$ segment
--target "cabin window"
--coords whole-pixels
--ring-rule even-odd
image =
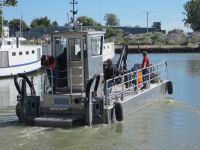
[[[68,43],[69,45],[70,56],[70,60],[75,61],[79,61],[81,58],[81,39],[69,39]]]
[[[3,52],[5,51],[1,52],[0,53],[0,67],[8,67],[9,65],[9,63],[8,52]]]
[[[12,52],[12,56],[16,56],[16,52]]]
[[[26,55],[29,55],[29,51],[26,51]]]
[[[24,53],[20,52],[19,51],[19,55],[22,55]]]
[[[53,42],[54,46],[54,54],[55,58],[59,58],[57,59],[62,58],[66,58],[66,41],[67,41],[65,37],[55,37],[54,40],[54,44]]]
[[[7,41],[7,45],[11,45],[11,41]]]
[[[32,54],[36,53],[34,52],[36,51],[32,50]]]
[[[90,40],[92,40],[91,44],[92,56],[95,56],[102,55],[102,45],[103,37],[95,37]]]

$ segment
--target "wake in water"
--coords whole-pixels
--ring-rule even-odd
[[[200,114],[200,107],[196,106],[194,106],[190,105],[185,102],[181,100],[173,99],[175,98],[166,97],[164,100],[165,103],[168,103],[176,105],[180,107],[181,106],[186,108],[192,111],[193,112]]]

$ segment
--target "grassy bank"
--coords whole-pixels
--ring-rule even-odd
[[[128,46],[129,53],[141,53],[143,51],[147,51],[149,53],[199,53],[200,51],[200,47],[199,47],[195,44],[191,45],[184,46],[178,45],[148,45],[128,45]],[[115,44],[115,49],[116,53],[120,53],[122,49],[123,45],[117,44]]]

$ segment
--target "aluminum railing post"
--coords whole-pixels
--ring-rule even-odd
[[[160,82],[160,77],[159,68],[159,64],[157,64],[157,68],[158,80],[159,84]]]
[[[151,79],[150,77],[151,73],[150,70],[151,72],[151,67],[149,67],[149,69],[148,73],[149,71],[148,76],[148,80],[149,78],[148,82],[149,86],[148,84],[148,88],[150,88],[150,85],[151,81],[150,83]]]
[[[122,100],[121,98],[122,102],[124,99],[124,76],[126,75],[123,75],[122,78]]]
[[[53,93],[54,88],[52,87],[54,87],[53,78],[53,73],[52,69],[50,69],[51,73],[51,84],[52,92],[51,92],[53,96],[54,91]]]
[[[107,82],[103,84],[107,84],[105,86],[105,94],[106,104],[109,105],[108,102],[108,82],[109,80],[104,81]]]
[[[136,94],[137,94],[139,90],[138,79],[138,71],[136,71]]]
[[[166,66],[166,70],[167,76],[167,81],[169,78],[168,69],[168,65],[167,61],[165,62]]]

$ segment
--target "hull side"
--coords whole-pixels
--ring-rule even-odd
[[[41,60],[30,63],[21,65],[17,65],[12,67],[8,67],[0,68],[0,77],[4,77],[16,75],[19,73],[26,73],[31,72],[37,70],[41,68],[41,61],[39,61]]]
[[[164,81],[166,82],[161,83],[158,85],[152,88],[144,90],[144,91],[139,94],[137,94],[130,98],[121,102],[121,103],[123,110],[123,115],[125,119],[127,116],[132,114],[154,103],[155,102],[164,98],[166,93],[166,83],[169,81]],[[109,107],[111,108],[105,109],[105,123],[110,123],[116,120],[115,117],[115,112],[114,107]]]

